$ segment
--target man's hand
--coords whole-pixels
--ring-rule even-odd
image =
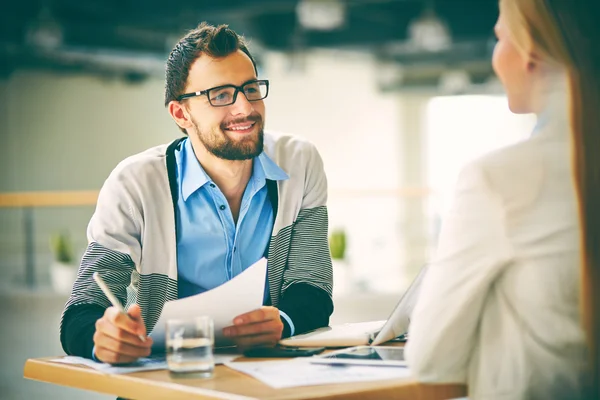
[[[269,306],[265,306],[256,310],[239,316],[234,319],[234,325],[229,327],[224,328],[223,332],[225,336],[232,339],[239,348],[244,349],[256,346],[275,346],[281,338],[283,327],[278,308]]]
[[[95,346],[95,357],[99,360],[104,362],[113,364],[130,363],[141,357],[145,357],[151,354],[152,339],[146,336],[146,331],[139,306],[136,304],[130,307],[128,311],[128,316],[120,313],[118,309],[114,307],[107,308],[103,317],[96,322],[96,331],[93,337]],[[144,342],[138,336],[146,337]]]

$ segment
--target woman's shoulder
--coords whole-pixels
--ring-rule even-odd
[[[490,153],[470,163],[464,170],[464,174],[479,180],[495,195],[499,197],[506,206],[513,207],[521,207],[529,204],[537,199],[543,184],[549,173],[547,166],[545,151],[542,144],[533,138],[503,148]],[[564,163],[568,169],[568,160],[555,160],[556,163]]]

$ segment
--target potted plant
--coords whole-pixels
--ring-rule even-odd
[[[340,228],[333,230],[329,237],[329,244],[332,261],[334,284],[334,294],[341,294],[348,291],[352,284],[352,278],[350,268],[346,259],[346,234],[344,230]]]
[[[50,270],[52,286],[54,290],[60,293],[67,294],[71,292],[72,287],[77,275],[78,267],[75,263],[74,259],[73,248],[69,234],[65,232],[61,232],[51,236],[50,241],[50,245],[54,258]]]
[[[329,240],[330,250],[332,259],[337,260],[345,260],[346,242],[346,235],[344,230],[340,229],[335,229],[331,234]]]

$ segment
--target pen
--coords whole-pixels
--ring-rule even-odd
[[[97,272],[93,272],[93,278],[115,308],[116,307],[119,311],[119,312],[128,316],[127,312],[126,312],[121,303],[114,295],[104,281]],[[142,335],[138,335],[141,341],[145,342],[146,340]]]

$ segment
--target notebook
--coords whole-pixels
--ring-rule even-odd
[[[309,347],[321,346],[330,347],[345,347],[365,345],[378,345],[396,338],[406,337],[411,313],[417,301],[419,290],[427,268],[426,264],[420,271],[407,290],[401,298],[387,320],[341,324],[318,329],[307,333],[280,340],[280,344],[286,346]]]

